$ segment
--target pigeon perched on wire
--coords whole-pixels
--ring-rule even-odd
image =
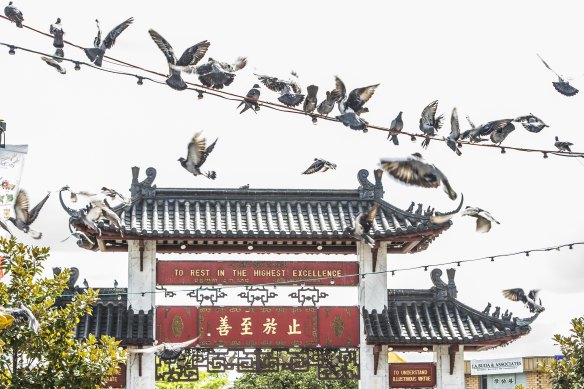
[[[454,107],[452,111],[451,118],[451,131],[448,137],[446,142],[448,147],[454,151],[459,157],[462,153],[459,148],[458,142],[460,137],[460,129],[458,116],[456,107]]]
[[[500,144],[516,127],[511,123],[515,119],[504,119],[492,121],[479,126],[474,126],[467,115],[467,119],[471,125],[471,129],[463,132],[460,137],[462,139],[466,139],[468,138],[471,143],[476,143],[487,140],[485,137],[490,136],[491,142]]]
[[[438,100],[435,100],[426,106],[422,112],[421,117],[419,120],[419,129],[427,136],[421,144],[423,148],[427,148],[430,142],[430,136],[435,136],[437,131],[442,127],[443,114],[436,117],[436,113],[438,105]]]
[[[40,211],[49,197],[50,196],[50,192],[33,208],[29,212],[29,200],[26,191],[21,189],[17,194],[14,206],[15,216],[8,219],[20,230],[28,234],[35,239],[39,239],[42,237],[42,233],[31,229],[30,226],[36,219]]]
[[[515,130],[515,126],[513,124],[511,119],[504,119],[506,120],[501,120],[490,123],[494,123],[493,128],[490,134],[490,140],[494,143],[500,145],[506,138],[509,134]]]
[[[307,87],[307,95],[304,101],[303,107],[303,111],[307,113],[311,113],[316,109],[317,105],[317,98],[318,86],[314,85],[311,85]]]
[[[61,19],[57,18],[56,22],[50,25],[49,31],[50,33],[53,37],[53,46],[56,48],[63,48],[64,46],[64,42],[63,38],[64,32],[61,23]]]
[[[338,91],[334,90],[332,91],[326,91],[326,96],[325,100],[321,101],[317,108],[317,112],[322,115],[327,116],[333,110],[334,106],[338,101],[340,98]]]
[[[502,291],[504,297],[509,299],[513,301],[520,301],[524,303],[531,313],[539,313],[544,311],[545,309],[541,304],[541,299],[538,299],[539,290],[537,289],[530,290],[528,294],[525,294],[525,291],[521,288],[515,288],[511,289],[507,289]]]
[[[573,143],[565,141],[559,141],[558,135],[557,137],[556,135],[554,146],[560,151],[572,152],[571,151],[570,146],[573,146]]]
[[[200,82],[207,87],[217,89],[221,89],[226,86],[229,86],[233,81],[235,77],[235,72],[245,67],[247,63],[247,59],[244,57],[238,57],[236,61],[232,64],[217,61],[212,58],[209,58],[207,63],[193,67],[187,67],[184,71],[189,73],[192,72],[197,74]]]
[[[187,158],[179,158],[178,160],[183,168],[189,172],[194,176],[203,175],[210,179],[216,179],[216,171],[202,172],[200,169],[206,160],[208,156],[213,150],[218,139],[217,139],[207,147],[206,144],[206,139],[202,136],[202,132],[196,132],[187,148]]]
[[[372,85],[354,89],[347,95],[345,84],[343,82],[337,75],[335,81],[336,85],[335,89],[336,93],[339,97],[338,102],[338,108],[341,115],[335,117],[346,126],[354,130],[360,130],[367,133],[367,121],[360,118],[361,114],[370,111],[364,106],[374,94],[374,93],[379,84]]]
[[[501,223],[493,218],[489,212],[477,207],[473,207],[467,206],[463,212],[461,216],[470,216],[476,218],[476,232],[484,233],[489,232],[492,226],[492,222],[499,224]]]
[[[353,227],[347,226],[344,233],[349,233],[353,235],[354,238],[368,245],[372,248],[374,248],[375,242],[373,238],[368,235],[372,228],[376,217],[379,206],[376,202],[367,212],[360,212],[355,218],[353,222]]]
[[[330,169],[336,169],[337,165],[335,164],[320,158],[315,158],[314,161],[302,174],[312,174],[316,172],[324,172]]]
[[[101,39],[101,31],[98,19],[95,20],[97,25],[98,32],[94,40],[94,48],[84,48],[85,53],[92,63],[101,68],[103,59],[106,49],[111,49],[119,35],[135,20],[131,17],[126,20],[118,25],[113,30],[112,29],[102,41]]]
[[[169,68],[169,76],[166,81],[167,85],[176,90],[182,91],[188,87],[181,77],[181,72],[187,70],[191,67],[195,66],[205,55],[211,43],[205,40],[204,40],[186,49],[178,60],[176,57],[172,47],[159,33],[152,29],[151,28],[148,32],[155,43],[165,56],[167,60]]]
[[[55,58],[51,57],[41,56],[41,59],[48,65],[54,68],[61,74],[66,74],[66,68],[58,62]]]
[[[8,6],[5,7],[4,12],[5,16],[11,21],[15,23],[17,27],[21,28],[23,27],[22,23],[24,19],[22,12],[17,8],[13,5],[13,1],[10,1],[8,5]]]
[[[30,309],[20,302],[17,303],[18,308],[5,308],[1,307],[0,312],[11,315],[14,319],[14,322],[18,324],[24,324],[28,325],[28,328],[32,330],[36,334],[38,332],[40,325],[38,321]]]
[[[199,338],[198,336],[197,338],[191,339],[184,342],[176,343],[162,343],[151,347],[143,348],[139,349],[133,348],[126,350],[130,353],[143,354],[149,354],[153,353],[161,359],[166,360],[170,360],[178,358],[184,349],[196,342]]]
[[[420,153],[415,153],[405,158],[386,158],[380,160],[380,165],[383,170],[396,179],[406,184],[429,188],[436,188],[442,184],[444,190],[452,201],[457,198],[457,194],[450,185],[446,176],[435,166],[426,162],[423,158]]]
[[[300,86],[294,80],[282,80],[277,78],[264,75],[255,74],[258,78],[268,89],[281,94],[277,101],[279,101],[286,106],[295,107],[302,103],[305,97]]]
[[[394,145],[399,145],[398,135],[403,129],[402,111],[400,111],[396,118],[392,120],[389,130],[388,134],[387,139],[391,139]]]
[[[541,131],[544,127],[550,127],[542,121],[542,120],[531,113],[528,115],[518,117],[513,121],[520,122],[524,128],[530,132],[537,133]]]
[[[557,76],[559,80],[556,82],[552,82],[555,89],[561,94],[567,96],[574,96],[580,91],[568,83],[570,82],[565,80],[547,64],[545,60],[538,54],[537,54],[540,59],[547,68],[553,72]]]
[[[244,107],[240,112],[240,114],[251,108],[253,112],[257,114],[257,112],[260,108],[258,102],[260,95],[260,87],[258,84],[254,84],[252,88],[248,92],[247,94],[237,107],[238,109],[242,104]]]

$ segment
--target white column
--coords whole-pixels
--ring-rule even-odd
[[[362,389],[389,389],[389,376],[388,353],[387,346],[376,347],[379,352],[377,371],[375,375],[374,363],[375,359],[374,356],[375,346],[366,344],[365,335],[365,329],[362,316],[360,324],[360,378],[359,387]],[[387,274],[385,273],[367,275],[360,279],[359,290],[359,300],[360,310],[363,306],[370,312],[375,308],[379,314],[388,303],[387,290]],[[360,270],[361,273],[368,273],[373,271],[373,258],[371,248],[367,245],[361,243],[357,243],[357,251],[359,256]],[[381,243],[377,253],[376,271],[382,272],[387,270],[387,248],[385,243]]]
[[[434,361],[436,364],[436,387],[443,389],[457,389],[465,387],[464,360],[464,345],[454,345],[452,351],[454,354],[454,367],[451,375],[450,370],[451,357],[449,351],[450,345],[433,345],[434,357]]]
[[[147,293],[143,295],[139,292],[155,290],[156,282],[156,241],[143,241],[143,248],[140,247],[140,241],[134,240],[128,240],[128,307],[131,307],[135,313],[141,310],[145,312],[155,307],[155,293]],[[152,354],[135,354],[128,352],[128,357],[126,375],[126,387],[129,389],[155,389],[155,356]],[[154,332],[156,327],[154,322]],[[128,346],[128,351],[132,348]],[[142,262],[141,259],[141,250],[142,252]]]

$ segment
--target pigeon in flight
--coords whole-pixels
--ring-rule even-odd
[[[436,100],[426,106],[422,112],[421,117],[419,121],[419,128],[426,136],[425,140],[421,143],[423,148],[427,148],[430,142],[429,136],[435,136],[437,132],[442,126],[443,115],[436,117],[436,113],[438,105],[438,101]]]
[[[188,87],[181,77],[181,72],[197,64],[205,55],[211,43],[205,40],[192,46],[185,50],[181,57],[177,59],[174,53],[172,46],[158,33],[151,28],[149,31],[150,36],[165,56],[167,60],[170,74],[166,81],[167,85],[176,90],[182,91]]]
[[[579,92],[579,90],[569,84],[569,82],[565,80],[548,65],[539,54],[537,54],[540,59],[546,67],[554,73],[558,77],[559,81],[555,82],[551,82],[556,90],[563,95],[568,96],[573,96]]]
[[[194,67],[187,67],[184,72],[193,72],[197,74],[200,82],[207,87],[217,89],[221,89],[226,86],[229,86],[233,81],[235,77],[235,72],[245,67],[247,63],[247,59],[244,57],[238,57],[236,61],[232,64],[217,61],[212,58],[209,58],[207,63]]]
[[[530,113],[531,114],[518,117],[513,121],[520,122],[524,128],[530,132],[539,133],[544,127],[550,127],[541,120],[541,119]]]
[[[317,112],[322,115],[328,116],[329,113],[333,110],[335,103],[337,103],[340,98],[340,96],[336,90],[332,90],[334,91],[326,91],[326,99],[321,102],[318,106],[317,108]]]
[[[564,151],[571,152],[570,146],[573,146],[573,143],[565,141],[559,141],[559,139],[556,135],[554,146],[560,150],[558,151]]]
[[[463,132],[461,135],[461,139],[466,139],[468,138],[471,143],[476,143],[487,140],[482,137],[490,136],[492,142],[500,144],[516,127],[511,123],[515,119],[504,119],[492,121],[479,126],[474,126],[474,125],[467,116],[467,120],[471,123],[471,129]]]
[[[541,299],[538,299],[538,289],[530,290],[528,294],[526,295],[524,290],[520,288],[514,288],[512,289],[507,289],[502,291],[503,295],[507,298],[513,301],[520,301],[524,303],[531,313],[542,313],[545,309],[541,304]]]
[[[24,232],[29,234],[33,239],[39,239],[42,237],[42,233],[31,229],[30,226],[36,219],[40,211],[49,197],[50,196],[50,192],[32,209],[29,212],[29,202],[28,197],[25,191],[21,189],[17,194],[14,206],[15,216],[8,219],[19,229]]]
[[[258,102],[260,95],[260,87],[258,84],[254,84],[252,88],[248,92],[247,94],[237,107],[238,109],[243,103],[244,107],[240,112],[241,114],[250,108],[252,108],[253,112],[257,114],[257,112],[260,108]]]
[[[490,231],[493,222],[500,224],[500,222],[493,218],[489,212],[484,210],[477,207],[471,207],[467,206],[463,212],[461,216],[470,216],[476,218],[476,232],[486,233]]]
[[[98,19],[95,20],[97,25],[98,32],[94,40],[94,48],[84,48],[85,53],[92,63],[101,68],[103,59],[106,49],[111,49],[119,35],[135,20],[131,17],[126,20],[117,26],[109,32],[103,41],[101,39],[101,31]]]
[[[458,146],[458,142],[460,137],[460,129],[458,116],[456,107],[454,107],[452,111],[451,118],[451,131],[447,139],[447,146],[455,152],[459,156],[462,154]]]
[[[10,1],[8,5],[8,6],[5,7],[4,12],[5,16],[11,21],[15,23],[17,27],[21,28],[23,27],[22,23],[24,20],[22,12],[17,8],[13,5],[13,1]]]
[[[400,111],[396,118],[392,120],[389,130],[387,139],[391,139],[394,145],[399,145],[399,141],[397,136],[403,129],[402,111]]]
[[[279,101],[286,106],[295,107],[302,103],[305,97],[300,86],[295,81],[291,80],[286,81],[273,77],[255,74],[258,78],[268,89],[281,94],[277,101]]]
[[[307,87],[307,95],[304,101],[303,108],[304,112],[308,113],[312,113],[317,107],[317,98],[318,86],[314,85],[311,85]]]
[[[106,200],[99,200],[95,199],[90,202],[91,207],[89,209],[86,216],[89,220],[95,223],[100,220],[107,220],[111,226],[114,226],[120,230],[122,229],[122,223],[120,217],[111,208],[108,204]]]
[[[197,341],[199,338],[199,337],[192,339],[183,342],[177,343],[163,343],[150,347],[139,349],[133,348],[128,350],[128,352],[133,353],[141,353],[139,354],[148,353],[146,354],[154,353],[158,357],[164,360],[175,359],[181,354],[183,350],[189,346]]]
[[[336,169],[337,165],[335,164],[320,158],[315,158],[314,161],[302,174],[312,174],[316,172],[324,172],[330,169]]]
[[[352,234],[354,238],[368,245],[373,249],[375,245],[375,241],[368,235],[373,226],[373,223],[376,217],[379,206],[376,202],[366,213],[360,212],[355,218],[353,227],[347,226],[345,232]]]
[[[14,318],[14,322],[21,324],[27,324],[29,328],[36,334],[40,326],[38,321],[30,309],[20,302],[18,302],[18,308],[5,308],[1,307],[0,312],[10,315]]]
[[[405,158],[387,158],[380,161],[381,168],[393,177],[407,184],[428,188],[436,188],[442,184],[444,190],[452,201],[457,198],[457,194],[450,185],[446,176],[435,166],[426,162],[422,157],[420,153],[415,153]]]
[[[210,145],[206,147],[206,139],[203,137],[201,132],[196,132],[187,148],[188,153],[186,159],[182,157],[178,159],[182,167],[195,176],[203,175],[210,179],[216,179],[216,171],[202,172],[200,169],[208,156],[213,150],[217,141],[217,139]]]
[[[61,23],[61,19],[57,18],[56,22],[50,25],[50,29],[49,30],[50,34],[54,36],[53,45],[56,48],[62,48],[64,47],[64,43],[63,38],[64,32]]]
[[[51,57],[41,56],[41,59],[48,65],[54,68],[61,74],[66,74],[66,68],[59,63],[56,59]]]
[[[354,130],[360,130],[367,133],[367,121],[360,118],[361,114],[370,111],[364,106],[374,94],[374,93],[379,84],[354,89],[347,95],[346,88],[342,80],[336,75],[335,80],[336,85],[335,89],[336,93],[334,94],[339,96],[338,101],[338,108],[341,115],[335,117],[346,126],[347,126]]]

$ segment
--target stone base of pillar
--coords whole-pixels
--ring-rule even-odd
[[[457,389],[465,387],[464,360],[464,346],[460,345],[439,345],[434,347],[434,361],[436,364],[436,387],[443,389]]]

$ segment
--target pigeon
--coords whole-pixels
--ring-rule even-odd
[[[49,30],[50,34],[54,36],[53,45],[56,48],[62,48],[64,47],[64,43],[63,38],[64,32],[61,23],[61,19],[59,18],[58,17],[55,23],[50,25],[50,29]]]
[[[304,112],[309,113],[311,113],[316,109],[317,105],[317,98],[318,86],[314,85],[311,85],[307,87],[307,95],[304,101],[303,108]]]
[[[181,72],[187,70],[191,67],[195,66],[205,55],[211,43],[205,40],[204,40],[186,49],[179,59],[176,58],[172,46],[158,33],[152,29],[150,29],[149,34],[158,47],[163,53],[167,60],[170,74],[166,81],[167,85],[176,90],[182,91],[188,87],[181,77]]]
[[[89,201],[91,206],[87,212],[86,217],[91,221],[95,223],[100,220],[107,220],[111,226],[114,226],[121,230],[122,228],[122,223],[120,218],[111,208],[105,200],[95,200]]]
[[[346,233],[351,233],[355,239],[359,240],[364,243],[368,245],[373,249],[375,245],[375,241],[368,234],[371,229],[372,229],[374,220],[375,220],[379,206],[376,202],[366,213],[361,212],[355,217],[354,222],[354,227],[347,226],[345,230]]]
[[[89,285],[86,279],[84,277],[83,284],[86,289],[90,288],[89,287]]]
[[[12,233],[6,223],[0,218],[0,228],[4,229],[7,232],[12,236]]]
[[[96,18],[97,29],[98,29],[97,35],[94,40],[94,48],[84,48],[85,53],[92,63],[101,68],[103,59],[106,49],[111,49],[115,43],[118,36],[135,20],[131,17],[126,20],[117,26],[109,32],[103,41],[101,39],[101,31],[99,22]]]
[[[515,126],[511,122],[511,120],[499,120],[501,121],[496,121],[492,131],[490,134],[490,140],[494,143],[500,145],[506,138],[509,134],[515,130]]]
[[[459,212],[462,207],[464,200],[464,195],[461,193],[459,206],[454,210],[449,212],[444,213],[436,211],[434,214],[430,214],[430,221],[434,224],[442,224],[446,223],[450,220]]]
[[[570,146],[573,146],[573,143],[565,141],[559,141],[559,139],[556,135],[554,146],[560,151],[572,152],[571,151]]]
[[[436,135],[436,131],[442,127],[443,114],[435,118],[438,105],[438,101],[436,100],[426,106],[422,112],[421,117],[419,121],[419,129],[426,135],[426,139],[422,143],[422,148],[427,148],[430,142],[429,136],[433,136]]]
[[[38,332],[40,325],[38,321],[30,309],[20,302],[18,302],[18,308],[0,308],[0,312],[11,315],[16,323],[21,324],[26,323],[31,330],[36,334]]]
[[[315,158],[314,161],[302,174],[312,174],[316,172],[324,172],[330,169],[336,169],[337,165],[335,164],[320,158]]]
[[[257,114],[257,112],[260,108],[258,102],[260,95],[260,89],[259,91],[260,86],[258,84],[254,84],[242,101],[240,103],[237,108],[244,104],[244,108],[240,112],[240,114],[244,112],[250,108],[252,108],[253,112]]]
[[[118,283],[118,282],[115,278],[114,281],[114,289],[117,289],[119,284]]]
[[[513,121],[520,122],[524,128],[530,132],[539,133],[544,127],[550,127],[540,119],[531,113],[528,115],[518,117]]]
[[[51,57],[41,56],[41,59],[48,65],[54,68],[61,74],[66,74],[66,68],[59,63],[56,59]]]
[[[364,106],[373,95],[379,84],[353,89],[347,97],[346,88],[342,80],[337,75],[335,78],[336,85],[335,89],[336,93],[339,97],[338,102],[338,108],[341,115],[335,117],[346,126],[347,126],[354,130],[360,130],[367,133],[367,122],[359,117],[363,113],[369,111]]]
[[[451,131],[448,137],[446,142],[448,147],[451,149],[459,156],[462,154],[458,146],[458,141],[460,137],[460,130],[458,116],[456,107],[454,107],[452,111],[451,118]]]
[[[461,134],[461,139],[465,139],[469,138],[470,143],[477,143],[486,140],[486,139],[482,137],[491,136],[491,141],[494,143],[501,143],[506,137],[510,133],[516,128],[511,122],[515,119],[504,119],[492,121],[480,126],[474,126],[468,117],[467,118],[472,127],[471,129],[466,131]]]
[[[210,145],[206,148],[206,139],[203,137],[201,132],[196,132],[187,148],[187,158],[179,158],[178,160],[183,168],[190,172],[194,176],[203,175],[210,179],[216,179],[216,171],[201,172],[200,168],[214,148],[217,141],[217,139]]]
[[[493,218],[488,211],[475,207],[471,207],[467,206],[463,212],[461,216],[470,216],[476,218],[476,232],[486,233],[490,231],[492,222],[499,224],[501,223]]]
[[[31,210],[29,212],[29,202],[28,197],[25,191],[21,189],[17,194],[14,206],[15,216],[8,219],[19,229],[24,232],[29,234],[33,239],[39,239],[42,237],[42,233],[31,229],[30,226],[36,219],[40,211],[49,197],[50,196],[50,192]]]
[[[457,198],[457,194],[450,185],[446,176],[435,166],[426,162],[422,157],[420,153],[415,153],[405,158],[391,158],[381,159],[380,164],[382,169],[395,178],[407,184],[428,188],[436,188],[442,184],[444,190],[452,201]]]
[[[402,111],[400,111],[396,118],[392,120],[389,130],[387,139],[391,139],[394,145],[399,145],[399,141],[397,136],[403,129]]]
[[[176,343],[163,343],[150,347],[138,349],[134,348],[128,349],[128,352],[133,353],[137,353],[141,354],[146,353],[148,354],[153,353],[161,359],[165,360],[176,359],[182,352],[186,348],[197,341],[199,338],[198,336],[197,338],[191,339],[184,342]]]
[[[503,296],[513,301],[520,301],[524,303],[531,313],[542,313],[545,309],[541,304],[541,299],[539,299],[539,303],[536,302],[539,290],[538,289],[530,290],[528,294],[526,295],[524,290],[520,288],[515,288],[511,289],[502,290]]]
[[[328,116],[329,113],[333,110],[335,103],[337,103],[340,97],[338,91],[334,90],[332,91],[327,91],[326,94],[326,99],[321,102],[318,106],[317,108],[317,112],[322,115]]]
[[[298,106],[303,101],[305,96],[302,93],[302,89],[295,81],[291,80],[286,81],[273,77],[255,74],[258,78],[268,89],[281,94],[281,95],[278,99],[281,103],[287,106],[294,107]]]
[[[554,73],[558,77],[559,81],[555,82],[551,82],[556,90],[563,95],[568,96],[573,96],[577,94],[579,90],[569,84],[569,82],[565,80],[548,65],[539,54],[537,54],[540,59],[546,67]]]
[[[71,232],[70,235],[65,238],[65,239],[61,240],[61,242],[65,242],[66,241],[72,236],[76,237],[77,239],[77,243],[80,247],[81,246],[86,242],[90,244],[92,248],[95,244],[95,243],[88,235],[81,231],[74,229],[70,224],[69,227]]]
[[[184,71],[189,73],[192,72],[197,74],[201,83],[208,88],[221,89],[226,86],[229,86],[233,81],[235,77],[235,72],[245,67],[247,63],[247,59],[244,57],[238,57],[236,61],[232,64],[217,61],[212,58],[209,58],[207,63],[193,67],[187,67]]]
[[[5,7],[4,12],[5,16],[11,21],[15,23],[17,27],[21,28],[23,27],[22,23],[24,20],[22,12],[17,8],[13,5],[13,1],[10,1],[8,5],[8,6]]]

